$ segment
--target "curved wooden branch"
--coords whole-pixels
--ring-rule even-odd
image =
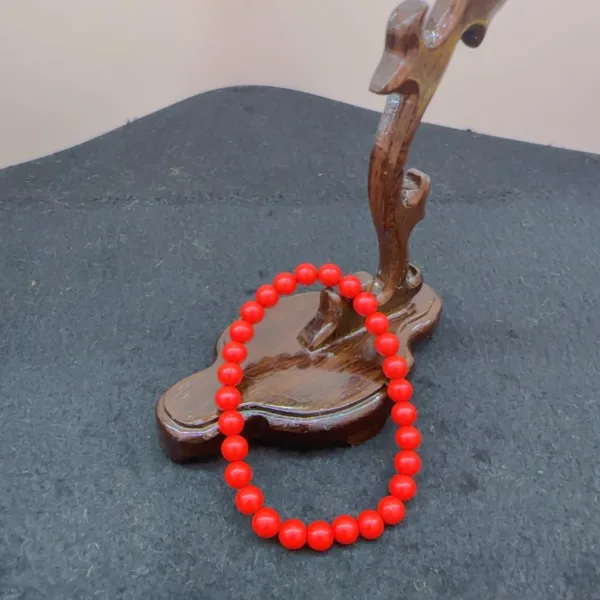
[[[431,10],[426,0],[406,0],[393,11],[388,21],[384,51],[370,84],[371,92],[389,96],[378,127],[369,167],[369,204],[379,246],[379,263],[376,276],[364,286],[376,294],[382,312],[389,314],[401,308],[418,292],[421,280],[409,263],[408,240],[413,229],[424,216],[425,204],[429,190],[429,177],[415,170],[405,172],[405,166],[410,147],[419,124],[446,70],[457,43],[462,39],[467,45],[476,46],[482,41],[491,18],[506,0],[439,0]],[[352,334],[356,330],[352,307],[332,290],[325,290],[318,313],[300,334],[299,340],[310,351]]]

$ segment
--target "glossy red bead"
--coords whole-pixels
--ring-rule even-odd
[[[359,278],[353,275],[348,275],[341,278],[338,285],[338,289],[341,295],[346,298],[352,299],[356,297],[362,290],[362,284]]]
[[[294,273],[295,278],[298,283],[302,285],[312,285],[317,281],[318,272],[315,266],[309,263],[304,263],[297,266]]]
[[[242,461],[236,461],[227,465],[224,476],[227,485],[235,489],[239,489],[248,485],[252,479],[252,469],[248,464]]]
[[[256,301],[248,301],[242,305],[240,311],[240,315],[243,321],[254,325],[262,321],[265,313],[263,305]]]
[[[249,323],[242,320],[238,320],[231,324],[229,330],[229,334],[232,341],[236,341],[241,343],[245,343],[252,339],[254,333],[253,326]]]
[[[318,278],[321,283],[326,287],[332,287],[338,284],[340,280],[342,275],[342,271],[338,266],[334,264],[329,263],[321,266],[318,271]]]
[[[396,431],[395,438],[398,447],[404,450],[416,450],[421,443],[421,436],[419,431],[413,426],[402,426]]]
[[[397,453],[394,459],[394,465],[398,473],[411,476],[417,475],[421,468],[422,462],[418,454],[412,450],[402,450]]]
[[[399,348],[399,341],[396,335],[392,333],[388,332],[380,335],[375,339],[375,346],[376,350],[380,355],[385,356],[395,355]]]
[[[240,434],[244,427],[244,418],[240,412],[234,410],[224,412],[219,415],[218,422],[219,429],[222,434],[228,436]]]
[[[274,306],[278,303],[279,299],[279,294],[273,285],[263,285],[257,290],[256,295],[256,300],[258,303],[266,308],[270,308]]]
[[[295,519],[290,519],[285,521],[280,525],[278,537],[281,545],[290,550],[297,550],[301,548],[306,544],[307,536],[307,527],[302,521]]]
[[[230,362],[226,362],[221,365],[218,370],[218,378],[221,383],[226,386],[236,386],[243,380],[243,370],[239,364]]]
[[[407,379],[394,379],[389,382],[387,389],[388,396],[395,402],[408,402],[412,398],[413,392],[413,386]]]
[[[264,504],[264,499],[262,491],[257,487],[253,485],[248,485],[238,490],[235,499],[236,508],[243,514],[248,515],[254,514]]]
[[[417,410],[415,406],[408,402],[398,402],[394,404],[391,414],[392,419],[397,426],[405,426],[412,425],[415,421],[417,417]]]
[[[382,369],[385,376],[389,379],[400,379],[405,378],[408,373],[408,366],[406,361],[403,357],[396,355],[388,356],[383,361]]]
[[[374,335],[378,336],[387,332],[389,327],[389,320],[387,316],[379,312],[375,312],[367,317],[365,321],[365,326],[368,332]]]
[[[356,519],[348,515],[340,515],[333,520],[332,525],[332,529],[336,542],[342,545],[349,545],[353,543],[358,539],[359,533],[359,527]]]
[[[281,519],[277,511],[269,507],[262,507],[255,512],[252,518],[252,528],[258,537],[265,539],[273,538],[278,534],[281,522]]]
[[[415,496],[417,489],[416,483],[412,477],[402,474],[397,474],[392,477],[389,484],[389,488],[390,494],[404,502],[411,500]]]
[[[273,287],[278,291],[280,295],[288,295],[292,294],[295,290],[297,286],[296,280],[293,274],[285,272],[277,275],[274,279],[273,283]]]
[[[377,511],[382,518],[385,524],[390,525],[396,525],[404,519],[406,512],[405,505],[400,499],[393,496],[387,496],[382,498],[378,504]]]
[[[246,439],[239,435],[232,435],[224,439],[221,446],[221,452],[223,456],[227,461],[231,462],[244,460],[248,453],[249,448]]]
[[[376,312],[378,307],[378,303],[376,297],[372,294],[368,292],[360,292],[353,300],[353,305],[355,312],[361,316],[366,317]]]
[[[246,359],[247,355],[247,351],[246,346],[238,342],[229,342],[223,347],[222,354],[223,358],[228,362],[241,363]]]
[[[332,528],[326,521],[315,521],[308,526],[307,531],[307,543],[310,548],[316,551],[324,552],[331,548],[334,542],[334,536]]]
[[[218,389],[215,395],[215,402],[218,408],[224,411],[236,409],[241,402],[241,394],[237,388],[230,386],[225,386]]]
[[[378,538],[383,533],[385,526],[382,518],[379,513],[373,510],[365,510],[359,514],[357,521],[360,533],[362,537],[368,540],[372,540]]]

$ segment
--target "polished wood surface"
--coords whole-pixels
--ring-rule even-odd
[[[431,10],[425,0],[406,0],[389,17],[383,55],[372,79],[370,90],[389,97],[377,130],[368,175],[369,204],[379,244],[379,264],[375,276],[359,273],[364,289],[372,291],[378,298],[380,310],[389,316],[401,342],[401,352],[413,366],[412,343],[431,333],[440,316],[441,302],[433,290],[424,284],[421,272],[409,263],[408,239],[413,229],[423,217],[430,186],[429,176],[415,169],[404,170],[408,151],[422,117],[448,65],[456,44],[462,39],[468,46],[477,47],[483,40],[489,21],[505,0],[439,0]],[[350,304],[329,287],[320,293],[310,292],[283,299],[256,329],[255,337],[248,345],[249,356],[243,365],[246,377],[240,386],[244,401],[240,408],[247,417],[245,435],[253,440],[290,446],[320,446],[332,444],[358,444],[379,432],[390,412],[379,358],[374,350],[372,337],[364,330],[364,320],[355,314]],[[216,364],[175,384],[159,400],[156,411],[162,446],[173,460],[182,461],[218,453],[220,441],[214,395],[218,387]],[[217,354],[228,339],[225,331],[217,341]]]

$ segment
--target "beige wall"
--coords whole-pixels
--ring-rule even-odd
[[[368,82],[381,53],[386,19],[398,0],[120,0],[21,0],[3,3],[0,27],[0,167],[32,159],[78,143],[185,98],[210,89],[237,84],[262,84],[293,88],[379,110],[383,100],[368,93]],[[487,41],[476,51],[461,46],[426,116],[426,121],[523,140],[600,153],[600,118],[594,108],[600,105],[600,53],[596,47],[600,5],[596,0],[571,0],[567,13],[564,0],[509,0],[493,23]]]

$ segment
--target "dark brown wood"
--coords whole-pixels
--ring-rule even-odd
[[[420,271],[409,262],[408,241],[412,230],[424,216],[430,181],[428,176],[415,169],[404,170],[413,136],[460,39],[473,48],[481,44],[490,19],[506,0],[439,0],[431,10],[425,0],[406,0],[391,15],[388,23],[384,53],[372,79],[370,90],[389,97],[376,134],[369,167],[369,203],[379,245],[379,265],[375,277],[359,272],[365,290],[373,291],[401,341],[401,352],[413,367],[412,343],[431,333],[440,316],[441,302],[433,290],[424,284]],[[253,440],[290,446],[319,446],[335,444],[358,444],[377,434],[390,412],[380,360],[374,350],[372,337],[364,330],[364,322],[333,289],[285,297],[276,308],[271,309],[248,346],[249,355],[244,364],[245,377],[240,387],[244,399],[240,409],[248,417],[244,435]],[[162,446],[173,460],[180,461],[217,454],[220,444],[214,395],[217,389],[216,364],[175,384],[159,400],[156,411]],[[217,355],[228,339],[225,331],[216,344]]]

